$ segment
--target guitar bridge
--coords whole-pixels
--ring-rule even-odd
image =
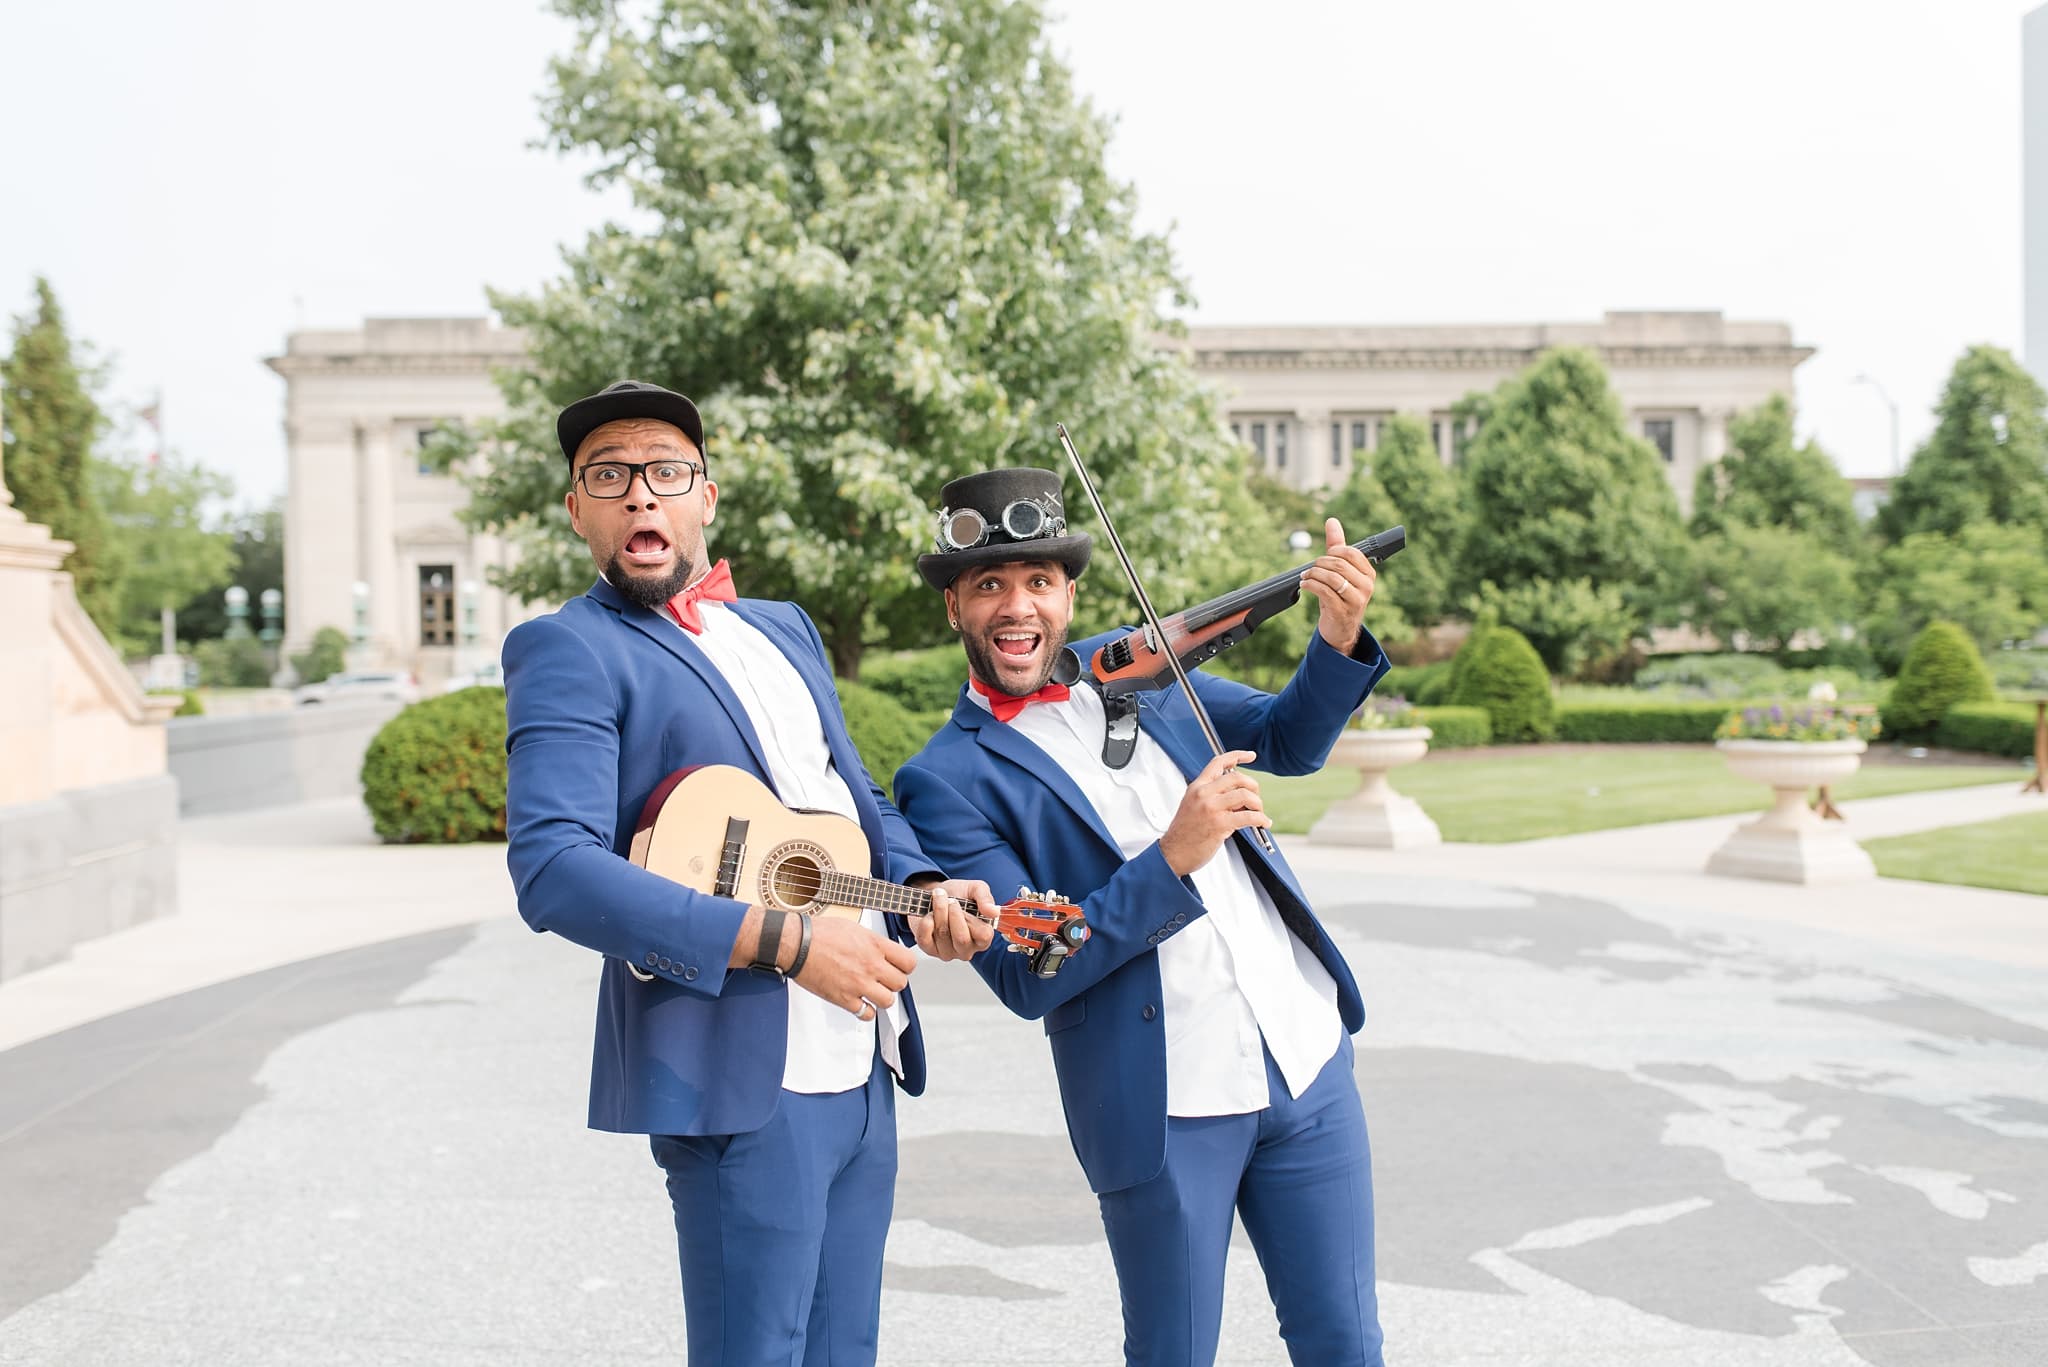
[[[718,871],[713,890],[716,895],[733,899],[737,893],[740,874],[745,854],[749,821],[737,818],[729,818]]]

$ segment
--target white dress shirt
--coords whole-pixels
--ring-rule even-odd
[[[853,793],[834,766],[815,699],[790,661],[773,642],[721,601],[698,601],[703,630],[691,638],[715,664],[745,710],[760,741],[772,785],[785,806],[833,812],[858,821]],[[907,1025],[907,1012],[900,999],[868,1023],[792,982],[788,987],[788,1042],[783,1089],[803,1093],[837,1093],[863,1085],[870,1076],[880,1018],[890,1023],[879,1035],[884,1061],[900,1076],[902,1069],[897,1037]],[[888,935],[881,913],[864,909],[860,924],[879,935]],[[798,932],[793,921],[784,930],[785,943]],[[869,869],[842,870],[866,878]]]
[[[1292,1095],[1299,1097],[1335,1053],[1343,1036],[1334,980],[1313,953],[1288,931],[1269,895],[1252,875],[1235,840],[1225,840],[1218,854],[1190,876],[1207,911],[1158,945],[1166,1048],[1168,1115],[1183,1117],[1244,1114],[1270,1105],[1262,1045],[1271,1052]],[[1164,835],[1177,811],[1189,782],[1159,744],[1141,729],[1131,763],[1114,770],[1103,761],[1104,707],[1094,688],[1076,684],[1067,702],[1033,702],[1007,724],[1041,749],[1073,779],[1129,860]],[[986,709],[988,701],[970,687],[969,696]]]

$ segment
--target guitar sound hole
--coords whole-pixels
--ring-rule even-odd
[[[763,869],[763,889],[770,904],[789,910],[807,910],[817,905],[824,875],[832,866],[822,850],[807,843],[778,853]]]

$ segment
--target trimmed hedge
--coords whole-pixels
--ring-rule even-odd
[[[2035,706],[2029,703],[2007,702],[1967,702],[1950,707],[1937,728],[1936,739],[1939,745],[1955,749],[1977,751],[2025,759],[2033,755],[2035,727]]]
[[[1528,640],[1514,628],[1495,626],[1472,633],[1454,658],[1454,678],[1448,701],[1455,705],[1483,707],[1489,715],[1495,743],[1550,739],[1556,731],[1555,702],[1542,660]]]
[[[1924,737],[1931,734],[1949,708],[1958,703],[1990,702],[1996,698],[1991,676],[1973,639],[1956,623],[1935,620],[1922,630],[1913,642],[1880,713],[1886,732],[1896,738]]]
[[[1416,709],[1416,724],[1430,727],[1433,733],[1430,743],[1432,749],[1444,749],[1483,746],[1491,742],[1492,733],[1490,716],[1484,708],[1446,705]]]
[[[1717,701],[1644,701],[1611,703],[1564,702],[1557,707],[1557,738],[1562,741],[1600,743],[1712,743],[1716,727],[1730,711],[1730,704]]]
[[[1451,681],[1451,661],[1443,660],[1424,665],[1392,666],[1377,684],[1375,691],[1386,696],[1401,696],[1418,706],[1434,706],[1446,703]]]
[[[360,771],[365,801],[380,839],[393,843],[459,843],[506,838],[506,692],[500,687],[474,687],[413,703],[384,725],[370,742]]]
[[[858,684],[879,691],[913,712],[940,711],[950,713],[958,698],[960,687],[966,680],[966,661],[960,645],[952,644],[889,655],[867,655],[862,661]]]
[[[866,684],[839,679],[835,681],[849,734],[870,774],[887,791],[893,792],[893,778],[898,768],[918,751],[950,714],[950,706],[946,712],[914,712],[901,706],[892,696]]]

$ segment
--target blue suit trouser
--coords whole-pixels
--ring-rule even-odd
[[[879,1057],[866,1084],[835,1095],[782,1092],[775,1112],[760,1129],[726,1136],[652,1136],[653,1156],[665,1171],[676,1222],[690,1363],[748,1367],[870,1367],[876,1362],[884,1247],[892,1212],[897,1162],[894,1085]]]
[[[1382,1360],[1374,1268],[1372,1198],[1368,1134],[1352,1069],[1353,1049],[1348,1036],[1303,1096],[1293,1099],[1269,1051],[1265,1057],[1271,1104],[1259,1113],[1168,1120],[1164,1169],[1148,1182],[1098,1196],[1122,1297],[1126,1362],[1132,1367],[1202,1367],[1215,1359],[1220,1332],[1224,1276],[1234,1214],[1240,1218],[1263,1269],[1290,1360],[1304,1367],[1380,1367]]]

